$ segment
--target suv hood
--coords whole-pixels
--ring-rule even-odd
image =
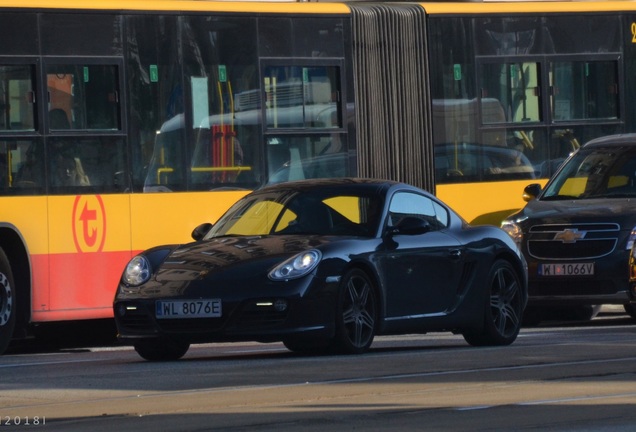
[[[551,201],[535,200],[529,202],[524,209],[509,218],[524,223],[535,224],[539,222],[546,224],[610,222],[619,223],[623,229],[631,229],[636,222],[636,200],[624,198],[618,199],[591,199]]]

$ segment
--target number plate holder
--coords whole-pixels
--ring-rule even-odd
[[[158,300],[155,304],[155,315],[157,319],[172,319],[195,318],[217,318],[222,316],[222,303],[220,299],[197,299],[195,300]]]
[[[540,276],[551,277],[576,276],[594,276],[595,263],[591,263],[564,263],[540,264],[538,268],[538,273]]]

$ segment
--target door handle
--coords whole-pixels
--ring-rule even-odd
[[[449,252],[451,258],[456,259],[460,259],[462,254],[462,253],[461,249],[451,249]]]

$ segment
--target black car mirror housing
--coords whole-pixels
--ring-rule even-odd
[[[203,239],[208,232],[209,232],[213,225],[214,224],[208,223],[203,223],[199,225],[192,231],[191,237],[196,241],[199,241]]]
[[[528,202],[533,200],[537,198],[537,197],[541,192],[542,188],[540,184],[536,183],[534,183],[525,187],[523,193],[522,197],[524,201]]]

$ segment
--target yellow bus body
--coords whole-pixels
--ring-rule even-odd
[[[159,244],[183,243],[191,240],[190,233],[199,223],[216,221],[226,209],[247,192],[202,192],[150,194],[53,196],[1,198],[2,219],[13,221],[14,228],[22,234],[30,257],[32,269],[32,320],[37,322],[111,317],[114,291],[124,266],[132,256],[140,251]]]

